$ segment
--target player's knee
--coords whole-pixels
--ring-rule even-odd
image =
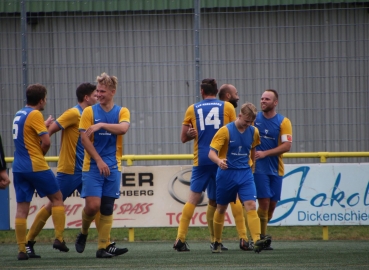
[[[210,198],[208,203],[210,203],[208,204],[214,207],[217,207],[217,204],[215,200],[212,200]]]
[[[101,199],[100,213],[103,215],[108,216],[113,214],[114,206],[115,199],[111,197],[107,197],[103,196]]]

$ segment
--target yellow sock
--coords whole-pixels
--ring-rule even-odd
[[[88,233],[89,228],[92,222],[95,218],[95,214],[94,216],[88,216],[85,212],[83,208],[82,213],[82,222],[81,233],[87,235]],[[100,219],[101,221],[101,218]]]
[[[245,223],[246,231],[246,235],[249,235],[250,237],[250,231],[247,220],[247,215],[246,210],[243,206],[242,211],[243,209],[243,214]],[[251,236],[250,238],[252,238]]]
[[[260,238],[260,220],[256,210],[251,210],[247,212],[247,219],[250,230],[250,233],[252,238],[254,242],[258,241]]]
[[[258,208],[257,213],[260,219],[261,233],[261,234],[266,235],[268,220],[268,210],[265,210]]]
[[[186,237],[188,230],[189,225],[194,212],[196,206],[192,204],[187,202],[184,206],[182,211],[182,215],[180,221],[178,229],[177,238],[178,239],[179,239],[183,242],[185,242]]]
[[[18,252],[22,252],[26,253],[25,245],[26,243],[27,222],[28,221],[24,218],[16,218],[15,221],[15,231],[18,247]]]
[[[96,213],[95,218],[95,225],[98,232],[99,232],[100,228],[99,230],[100,222],[101,215],[100,211]],[[109,244],[110,246],[111,239],[110,234],[108,240],[106,248]]]
[[[27,243],[29,241],[34,241],[34,240],[39,234],[43,228],[48,219],[51,215],[51,213],[47,211],[45,207],[42,207],[38,212],[31,227],[28,232],[26,239]]]
[[[243,214],[243,208],[241,202],[238,200],[236,200],[236,203],[231,202],[230,204],[233,216],[234,216],[236,228],[238,233],[239,239],[249,240],[248,239],[246,233],[247,233],[245,225],[245,220]]]
[[[111,229],[112,227],[113,219],[113,215],[106,216],[101,214],[100,216],[100,220],[98,238],[98,249],[104,249],[107,247]]]
[[[214,222],[213,220],[214,226],[214,241],[216,241],[219,243],[221,243],[222,233],[224,225],[225,214],[220,214],[217,210],[214,215]]]
[[[95,222],[95,225],[98,232],[99,232],[100,221],[101,215],[100,211],[98,211],[95,216],[95,220],[94,218]]]
[[[216,210],[216,207],[212,206],[213,205],[208,204],[206,215],[207,223],[208,223],[208,227],[210,234],[210,241],[213,242],[214,242],[214,229],[213,224],[214,214]]]
[[[65,226],[65,221],[66,219],[64,206],[55,206],[53,207],[52,208],[52,217],[54,225],[55,233],[55,238],[62,242],[63,240],[63,234]]]

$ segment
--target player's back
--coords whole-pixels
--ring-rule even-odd
[[[82,171],[82,167],[84,155],[84,149],[79,135],[79,124],[81,115],[83,110],[80,105],[76,105],[63,113],[56,121],[57,125],[62,129],[61,149],[60,149],[58,166],[57,171],[62,173],[71,174]]]
[[[15,147],[14,160],[12,167],[14,172],[31,172],[47,170],[49,167],[45,159],[40,146],[40,136],[48,133],[41,112],[30,107],[25,107],[17,112],[13,121],[13,139]]]
[[[224,125],[230,122],[235,120],[235,114],[233,106],[228,102],[221,101],[215,98],[213,99],[205,99],[193,105],[194,123],[194,127],[197,131],[198,135],[195,139],[194,146],[194,165],[202,166],[203,165],[212,165],[213,163],[208,157],[210,143],[216,132]]]

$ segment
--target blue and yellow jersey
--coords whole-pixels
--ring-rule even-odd
[[[121,159],[123,151],[123,135],[115,135],[103,129],[100,129],[93,134],[90,138],[97,152],[110,169],[116,169],[121,171]],[[126,122],[130,123],[130,111],[126,108],[115,105],[109,112],[105,112],[101,107],[100,104],[96,104],[85,109],[82,114],[79,129],[81,131],[85,131],[92,125],[102,122],[102,123],[115,124]],[[83,171],[98,171],[97,163],[89,155],[86,150],[83,165]]]
[[[13,121],[13,140],[15,145],[14,160],[12,166],[13,172],[36,172],[50,169],[45,159],[40,145],[41,141],[39,137],[48,133],[47,129],[45,125],[43,116],[39,110],[36,110],[30,107],[25,107],[17,112]]]
[[[56,123],[62,131],[61,144],[57,169],[57,172],[68,174],[73,174],[76,172],[82,172],[82,167],[84,155],[84,150],[83,146],[81,142],[79,131],[79,124],[81,116],[83,110],[80,105],[77,105],[65,111],[56,121]]]
[[[259,112],[254,122],[260,133],[261,143],[256,149],[258,151],[263,151],[275,148],[280,145],[284,142],[292,142],[292,127],[291,123],[289,119],[280,114],[277,114],[273,117],[269,119],[265,118],[262,112]],[[269,156],[262,159],[258,159],[256,162],[255,169],[254,173],[271,175],[275,175],[284,176],[284,164],[282,158],[282,154],[278,156]]]
[[[218,152],[219,158],[223,159],[227,158],[227,164],[229,169],[241,169],[250,168],[250,155],[251,149],[255,147],[260,144],[260,139],[258,129],[253,126],[250,126],[242,133],[238,130],[234,121],[221,128],[215,135],[210,144],[210,148]]]
[[[232,104],[228,102],[221,101],[217,99],[205,99],[202,101],[194,104],[188,107],[182,125],[190,125],[197,130],[198,136],[194,140],[194,159],[193,164],[194,166],[213,165],[213,162],[208,157],[210,142],[217,131],[223,126],[235,120],[236,116],[234,108]]]

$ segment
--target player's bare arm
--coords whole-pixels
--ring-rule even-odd
[[[227,163],[227,159],[220,159],[218,156],[217,152],[215,150],[211,149],[208,156],[210,160],[217,164],[219,167],[220,168],[223,170],[227,169],[228,167]]]
[[[53,123],[55,119],[50,115],[49,116],[44,122],[46,127],[49,128],[49,126]]]
[[[193,140],[197,136],[197,132],[196,129],[193,128],[191,124],[189,125],[182,125],[181,139],[182,143]]]
[[[61,130],[61,128],[55,123],[57,122],[53,122],[48,128],[49,137],[50,136],[51,136],[55,133]]]
[[[130,124],[127,122],[122,122],[118,124],[113,124],[101,123],[95,124],[91,126],[86,130],[86,134],[88,137],[95,132],[101,129],[105,129],[107,131],[116,135],[123,135],[129,130]]]
[[[51,144],[49,134],[47,133],[40,136],[41,143],[40,146],[44,156],[45,154],[46,156],[46,152],[47,153],[49,149]]]
[[[268,156],[277,156],[290,151],[292,144],[291,142],[285,142],[275,148],[264,151],[256,151],[255,156],[255,160],[264,158]]]

